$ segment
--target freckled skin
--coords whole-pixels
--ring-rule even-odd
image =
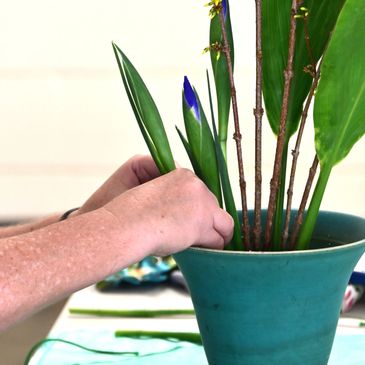
[[[165,256],[193,245],[220,249],[231,240],[233,225],[231,217],[219,207],[214,196],[191,171],[180,168],[161,177],[151,158],[142,156],[135,156],[122,165],[83,205],[80,209],[72,213],[67,220],[59,222],[60,215],[55,215],[40,221],[18,226],[0,229],[0,331],[40,309],[127,266],[140,260],[148,255]]]

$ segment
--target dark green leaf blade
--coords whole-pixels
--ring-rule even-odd
[[[119,47],[114,44],[115,48],[121,57],[121,65],[124,72],[125,78],[132,96],[134,103],[144,127],[152,141],[158,153],[158,155],[166,171],[170,171],[175,169],[175,165],[171,150],[160,114],[152,97],[140,75],[133,65]]]
[[[214,45],[222,45],[223,41],[222,36],[221,27],[218,14],[212,18],[210,25],[210,46],[211,44],[210,54],[213,73],[215,82],[216,90],[218,113],[218,122],[219,138],[225,157],[226,155],[226,148],[227,134],[229,118],[231,98],[230,84],[226,58],[223,53],[220,54],[215,50]],[[234,44],[231,23],[229,1],[225,0],[225,4],[226,8],[225,21],[227,36],[231,54],[232,68],[234,64]]]
[[[312,84],[312,76],[303,70],[307,66],[317,62],[322,55],[329,38],[345,0],[307,0],[302,3],[307,10],[303,10],[299,15],[305,16],[308,11],[307,23],[309,39],[312,56],[308,52],[305,36],[304,18],[297,18],[296,42],[294,64],[294,76],[292,80],[288,114],[287,139],[296,131],[302,111],[303,105]],[[279,127],[284,84],[284,71],[286,67],[288,52],[289,32],[292,0],[263,0],[263,28],[262,32],[263,60],[263,92],[267,116],[273,131],[277,136]]]
[[[321,77],[315,98],[314,111],[315,137],[316,152],[321,166],[321,172],[303,225],[298,240],[298,248],[302,249],[308,247],[329,177],[333,167],[347,156],[354,145],[365,133],[365,51],[364,44],[365,24],[364,20],[365,14],[365,2],[356,0],[347,0],[339,17],[321,66]]]
[[[188,141],[186,139],[183,134],[177,126],[176,125],[176,129],[180,138],[187,153],[191,163],[194,171],[197,176],[201,175],[201,173],[199,169],[199,164],[196,160],[193,154],[190,146]]]
[[[149,136],[145,128],[140,116],[139,112],[129,88],[123,68],[117,52],[116,45],[112,42],[113,49],[118,65],[127,96],[133,111],[139,127],[143,137],[151,154],[151,155],[160,171],[163,174],[168,172],[163,165],[156,149],[153,142]]]

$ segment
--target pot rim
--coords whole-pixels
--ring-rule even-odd
[[[201,247],[196,246],[187,248],[187,249],[183,251],[190,251],[195,252],[201,254],[211,254],[218,255],[216,254],[233,255],[262,256],[275,256],[302,255],[306,255],[323,254],[335,251],[350,249],[356,246],[360,246],[365,245],[365,234],[364,238],[360,240],[352,242],[340,242],[336,245],[332,247],[328,247],[315,249],[299,250],[281,251],[243,251],[223,250],[213,249]],[[365,222],[365,218],[360,216],[355,215],[336,211],[320,211],[320,214],[328,214],[347,217],[348,218],[361,219]]]

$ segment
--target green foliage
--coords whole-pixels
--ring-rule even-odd
[[[312,76],[303,69],[317,62],[322,55],[338,16],[345,0],[305,0],[302,6],[307,9],[299,12],[297,20],[296,42],[294,64],[294,76],[292,81],[287,122],[287,140],[296,131],[302,111],[303,103],[307,96],[312,82]],[[290,21],[292,0],[263,0],[263,15],[262,35],[263,59],[263,92],[267,116],[273,131],[277,136],[279,130],[284,84],[284,71],[287,65]],[[309,54],[306,43],[305,21],[307,22],[310,47],[313,58]]]
[[[113,48],[122,78],[124,86],[142,134],[153,158],[162,173],[166,173],[176,168],[167,137],[161,117],[155,103],[144,82],[135,68],[126,56],[117,45],[113,43]]]
[[[321,166],[321,172],[308,212],[307,217],[299,238],[300,248],[304,248],[308,246],[320,205],[332,168],[348,154],[353,146],[365,133],[365,51],[364,44],[365,24],[364,20],[365,8],[365,3],[357,0],[347,0],[339,18],[334,32],[323,60],[321,76],[315,99],[314,110],[315,138],[316,150]]]
[[[227,133],[229,118],[231,98],[229,78],[226,59],[220,48],[223,42],[221,28],[218,14],[211,19],[210,28],[210,51],[211,63],[215,82],[216,90],[218,113],[218,134],[224,155],[226,156],[226,149]],[[225,3],[226,8],[225,19],[225,24],[232,62],[232,67],[234,62],[234,47],[232,30],[230,16],[229,2],[226,0]]]
[[[242,234],[240,224],[236,207],[231,186],[227,165],[218,136],[215,120],[211,92],[209,75],[207,70],[207,80],[211,114],[215,148],[217,158],[218,166],[225,206],[226,211],[230,214],[234,222],[234,230],[232,239],[231,244],[227,245],[224,249],[229,249],[240,250],[242,247]]]
[[[192,156],[191,161],[194,168],[195,165],[195,172],[205,183],[217,198],[221,207],[222,205],[222,199],[218,165],[217,162],[213,137],[203,109],[195,88],[194,91],[198,103],[200,114],[200,121],[197,121],[196,116],[191,108],[190,109],[185,100],[184,91],[182,97],[183,112],[188,144],[190,148],[190,152]]]

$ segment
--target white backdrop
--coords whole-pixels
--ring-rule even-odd
[[[0,112],[1,128],[0,159],[0,218],[11,218],[41,215],[80,205],[123,161],[134,154],[147,152],[122,86],[111,45],[112,39],[123,49],[143,76],[158,105],[172,144],[175,158],[184,166],[189,164],[174,128],[175,124],[182,127],[181,96],[183,76],[187,74],[206,103],[205,69],[209,66],[209,55],[202,55],[202,49],[208,45],[209,9],[203,6],[208,0],[160,1],[86,0],[64,0],[0,1]],[[253,150],[254,64],[254,1],[231,0],[232,19],[235,30],[236,56],[236,79],[250,207],[253,203]],[[335,169],[322,208],[346,211],[365,215],[364,200],[365,171],[364,166],[365,144],[362,140],[345,162]],[[266,206],[274,152],[274,137],[265,123],[264,140],[264,189],[263,206]],[[308,143],[302,151],[300,177],[305,178],[314,154],[310,127],[305,135]],[[230,146],[230,167],[236,195],[238,192],[233,140]],[[297,183],[297,191],[302,191],[302,183]]]

